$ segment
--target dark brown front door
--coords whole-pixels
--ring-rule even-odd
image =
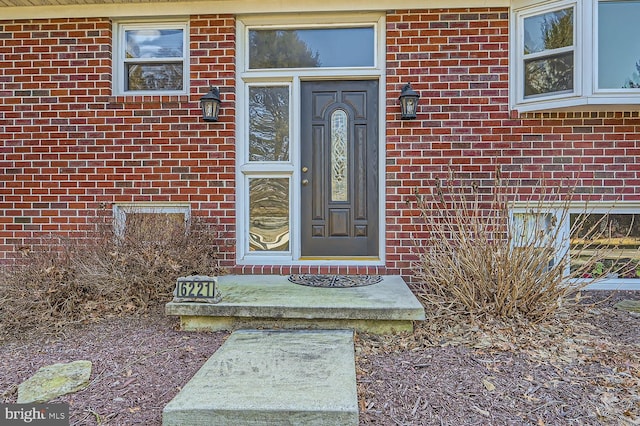
[[[323,81],[303,82],[301,93],[301,201],[302,257],[367,256],[378,256],[378,170],[378,81]]]

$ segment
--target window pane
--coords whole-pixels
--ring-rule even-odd
[[[574,229],[570,244],[572,271],[580,270],[588,260],[597,255],[596,262],[591,265],[590,270],[584,272],[585,277],[597,277],[608,271],[613,273],[611,278],[627,278],[640,279],[640,214],[591,214],[585,217],[577,214],[570,214],[571,229]]]
[[[548,244],[548,238],[553,235],[556,218],[552,213],[513,213],[513,227],[514,225],[513,237],[515,246],[523,246],[534,245],[539,246]]]
[[[129,30],[125,31],[126,48],[126,58],[183,58],[183,29],[169,29],[165,30],[149,29],[142,29],[140,30]]]
[[[124,236],[134,240],[151,242],[154,241],[167,241],[173,236],[179,235],[187,232],[185,215],[181,213],[153,213],[144,212],[126,213],[124,228]]]
[[[250,251],[289,251],[289,178],[254,178],[249,181],[250,200],[249,217]]]
[[[525,60],[525,88],[524,93],[525,97],[543,94],[548,94],[556,92],[564,92],[573,90],[573,70],[574,64],[573,53],[571,52],[537,59]]]
[[[523,52],[525,55],[537,52],[571,46],[573,45],[573,8],[568,8],[530,17],[524,19],[524,48]]]
[[[153,206],[125,205],[116,204],[114,207],[114,231],[119,238],[131,237],[143,241],[165,240],[172,235],[178,235],[183,234],[188,231],[187,227],[190,219],[190,212],[188,206]]]
[[[249,87],[249,161],[289,161],[289,90],[287,86],[274,86],[272,87]]]
[[[374,66],[374,31],[372,27],[362,28],[275,30],[251,30],[249,34],[250,42],[249,51],[250,55],[249,64],[250,69],[337,67],[351,67]]]
[[[163,224],[163,226],[171,227],[175,225],[182,227],[184,229],[186,219],[184,213],[170,213],[156,212],[140,211],[138,212],[128,213],[126,216],[125,226],[128,227],[132,225],[136,225],[147,222],[154,222]]]
[[[512,228],[511,235],[514,252],[526,256],[529,260],[532,267],[539,268],[543,271],[550,271],[556,264],[555,258],[557,250],[556,241],[551,239],[557,238],[555,227],[556,225],[556,215],[549,213],[530,213],[514,213],[512,219]]]
[[[125,82],[125,90],[183,90],[183,63],[175,63],[173,64],[126,64],[127,74],[127,79]]]
[[[629,88],[640,88],[640,44],[638,40],[638,26],[640,22],[640,1],[601,1],[598,6],[598,83],[600,88],[612,89]]]

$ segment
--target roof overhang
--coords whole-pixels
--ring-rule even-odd
[[[247,14],[278,13],[380,11],[403,9],[416,9],[509,7],[511,0],[357,0],[304,0],[176,0],[169,2],[165,0],[0,0],[0,20],[56,18],[123,17],[132,17],[213,14],[230,14],[234,15]]]

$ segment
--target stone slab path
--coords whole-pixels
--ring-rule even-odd
[[[353,334],[353,330],[240,330],[231,334],[227,341],[218,349],[172,401],[163,410],[163,426],[204,425],[358,425],[358,411]]]

